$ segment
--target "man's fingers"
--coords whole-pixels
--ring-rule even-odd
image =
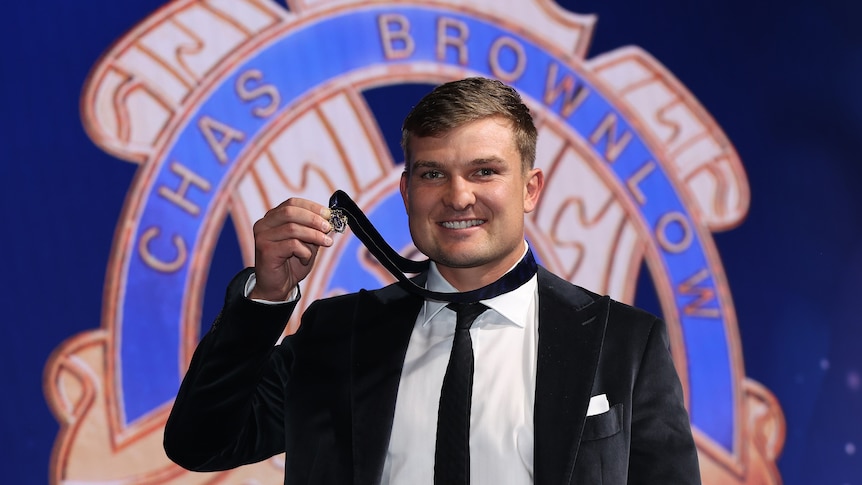
[[[323,230],[324,228],[316,228],[296,222],[291,222],[267,228],[255,234],[255,238],[258,244],[271,242],[276,243],[283,241],[297,240],[300,242],[310,244],[317,246],[331,246],[333,241],[328,232]]]
[[[255,233],[271,228],[290,223],[295,223],[305,225],[319,230],[323,232],[327,232],[331,231],[331,225],[328,220],[331,214],[330,208],[305,199],[295,198],[291,198],[267,212],[265,216],[255,224]]]
[[[259,248],[259,255],[268,261],[260,261],[263,263],[272,265],[276,267],[282,266],[286,260],[294,259],[300,262],[303,266],[307,265],[313,261],[317,253],[318,245],[303,242],[297,239],[287,239],[279,241],[270,241]]]
[[[275,208],[284,207],[295,207],[302,208],[320,215],[327,218],[329,217],[329,208],[316,202],[306,199],[296,197],[287,199],[280,204]]]
[[[303,266],[307,266],[313,262],[319,248],[319,245],[313,245],[306,243],[300,243],[304,250],[299,252],[294,252],[295,256]]]

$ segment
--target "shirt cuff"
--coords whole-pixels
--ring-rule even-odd
[[[264,304],[271,305],[277,305],[285,303],[290,303],[296,301],[299,297],[299,287],[298,285],[292,289],[292,290],[285,301],[275,301],[260,299],[250,299],[253,301]],[[247,299],[256,285],[256,277],[255,273],[251,273],[244,287],[244,295]]]

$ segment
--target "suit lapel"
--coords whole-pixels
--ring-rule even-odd
[[[570,482],[583,428],[607,321],[609,298],[589,294],[540,268],[539,275],[539,329],[534,422],[535,426],[534,475],[536,485],[565,484]]]
[[[363,292],[356,314],[362,316],[363,320],[354,320],[354,335],[352,344],[351,397],[352,412],[354,484],[374,484],[379,482],[382,473],[393,422],[395,403],[407,346],[417,316],[423,300],[407,293],[395,284],[376,292]]]

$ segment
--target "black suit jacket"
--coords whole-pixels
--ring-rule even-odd
[[[299,331],[274,347],[295,305],[270,306],[252,302],[241,295],[250,271],[246,269],[230,284],[223,310],[195,352],[166,426],[164,446],[170,458],[185,468],[198,471],[224,470],[286,452],[285,484],[374,484],[380,481],[393,420],[397,392],[408,340],[423,300],[394,285],[314,302],[304,313]],[[534,478],[535,484],[700,484],[697,458],[680,384],[670,356],[665,324],[653,315],[581,289],[539,268],[539,328],[534,415],[535,435]],[[586,417],[590,396],[606,393],[611,405],[609,413]]]

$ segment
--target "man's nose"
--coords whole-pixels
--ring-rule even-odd
[[[464,210],[475,204],[475,196],[472,184],[462,177],[452,177],[448,185],[444,202],[456,210]]]

